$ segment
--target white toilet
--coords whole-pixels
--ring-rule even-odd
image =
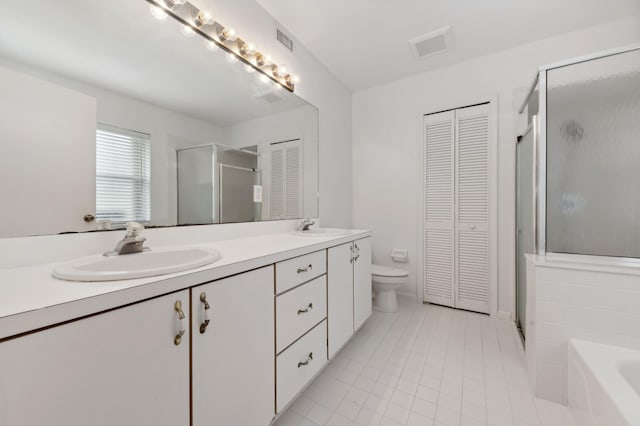
[[[373,291],[374,295],[373,308],[378,311],[385,312],[396,312],[398,308],[397,301],[396,290],[408,281],[408,271],[397,268],[373,264],[371,270]]]

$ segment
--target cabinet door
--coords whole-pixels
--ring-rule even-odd
[[[42,426],[189,425],[189,337],[186,332],[179,345],[174,345],[174,337],[181,326],[174,305],[179,300],[186,319],[182,322],[188,324],[189,291],[182,291],[0,343],[0,424],[4,426]]]
[[[275,359],[274,312],[274,268],[270,266],[217,281],[192,289],[192,376],[193,426],[228,426],[267,426],[275,415]],[[203,293],[209,306],[208,316],[205,315],[205,304],[201,299]],[[209,322],[203,334],[200,327],[208,317]]]
[[[352,242],[334,247],[328,249],[328,266],[327,270],[328,288],[328,304],[327,308],[328,312],[328,350],[329,358],[332,358],[335,354],[349,339],[352,335],[354,330],[353,312],[353,303],[354,299],[353,286]]]
[[[372,293],[371,270],[371,238],[364,238],[354,242],[355,254],[356,254],[353,265],[354,269],[353,275],[354,295],[354,330],[358,330],[370,316],[372,312]]]

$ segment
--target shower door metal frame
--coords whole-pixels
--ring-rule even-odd
[[[533,254],[538,253],[538,202],[540,198],[538,194],[540,173],[539,168],[541,163],[539,155],[539,138],[541,129],[539,125],[538,115],[533,115],[530,123],[521,136],[518,137],[517,144],[519,145],[524,138],[529,132],[533,132],[532,143],[532,159],[533,163],[532,168],[532,193],[531,191],[533,209],[532,216],[533,242]],[[520,263],[518,257],[519,253],[518,249],[519,245],[519,235],[518,231],[519,227],[518,214],[518,200],[520,200],[520,183],[518,179],[518,161],[516,156],[516,204],[515,208],[516,216],[516,232],[515,236],[516,258],[515,312],[515,321],[524,345],[526,337],[526,326],[524,327],[519,323],[518,306],[518,282]],[[526,283],[525,285],[525,295],[526,293]],[[518,150],[518,145],[515,149]],[[534,82],[534,89],[536,85]]]
[[[534,215],[537,220],[537,237],[536,246],[538,255],[549,256],[560,260],[575,261],[605,261],[609,265],[613,264],[640,266],[640,258],[629,258],[605,256],[546,252],[546,205],[547,173],[547,72],[558,68],[638,50],[640,50],[640,42],[629,45],[583,56],[543,66],[539,68],[536,76],[518,112],[522,114],[535,91],[538,86],[539,105],[538,120],[537,168],[538,172],[536,198],[535,203],[537,210]]]

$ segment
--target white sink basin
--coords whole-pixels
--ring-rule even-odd
[[[184,271],[200,267],[214,262],[220,259],[221,255],[218,250],[207,250],[199,248],[160,248],[140,253],[115,256],[94,255],[82,258],[57,266],[52,273],[54,277],[65,280],[74,281],[103,281],[122,280],[155,276]]]
[[[351,230],[346,229],[332,228],[314,228],[304,231],[294,231],[290,233],[293,235],[299,236],[320,237],[329,237],[344,236],[352,234]]]

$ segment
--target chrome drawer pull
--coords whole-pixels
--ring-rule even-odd
[[[298,364],[298,368],[302,367],[303,366],[307,366],[312,359],[313,361],[313,354],[312,352],[308,354],[307,360],[306,360],[303,362],[299,362]]]
[[[309,303],[307,308],[303,309],[300,309],[297,311],[298,315],[299,315],[310,312],[308,311],[314,308],[312,303]]]
[[[303,268],[299,268],[297,269],[297,273],[301,273],[311,271],[312,269],[312,264],[307,265],[309,266]]]
[[[177,333],[174,338],[174,345],[180,345],[182,338],[184,335],[186,330],[185,327],[185,315],[182,309],[182,304],[180,300],[177,300],[174,305],[174,309],[178,314],[179,329]]]
[[[201,334],[205,333],[206,329],[210,322],[210,316],[209,309],[210,311],[210,306],[207,300],[206,299],[206,292],[205,294],[204,292],[200,294],[200,300],[204,305],[204,321],[200,326],[199,330]]]

